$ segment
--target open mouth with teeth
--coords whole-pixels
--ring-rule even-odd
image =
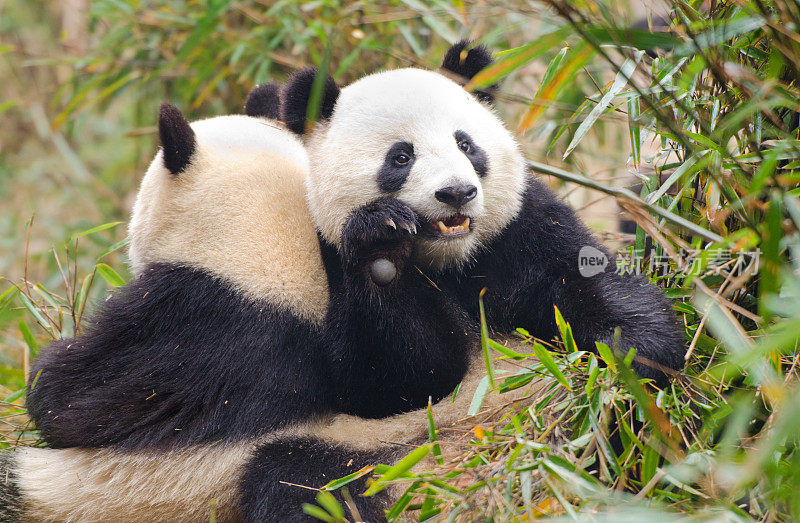
[[[470,233],[470,218],[461,214],[457,214],[446,218],[436,219],[428,222],[426,229],[435,236],[442,238],[452,238],[462,236]]]

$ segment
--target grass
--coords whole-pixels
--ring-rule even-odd
[[[390,513],[393,518],[413,509],[414,519],[501,520],[547,517],[602,520],[693,519],[792,521],[800,518],[800,391],[797,384],[800,319],[800,139],[798,75],[800,68],[800,6],[785,0],[710,2],[670,0],[667,18],[634,27],[633,5],[620,1],[406,2],[364,3],[360,10],[330,1],[297,3],[217,0],[202,8],[183,2],[92,2],[87,53],[46,65],[22,43],[42,36],[32,28],[12,34],[10,22],[0,22],[7,63],[19,87],[0,110],[47,147],[15,141],[0,154],[0,173],[27,195],[36,182],[49,179],[41,196],[50,205],[26,227],[30,213],[15,194],[0,192],[14,209],[1,225],[10,231],[0,265],[10,279],[0,281],[0,397],[0,446],[31,442],[22,407],[26,366],[41,344],[79,329],[85,305],[128,277],[119,254],[123,226],[94,227],[126,217],[125,195],[134,190],[137,171],[152,151],[153,100],[176,99],[197,116],[237,110],[252,84],[268,79],[281,79],[291,68],[329,58],[332,71],[342,83],[381,67],[414,64],[433,67],[448,41],[464,35],[482,36],[497,52],[497,64],[474,79],[471,89],[502,81],[499,109],[531,158],[531,168],[575,200],[574,187],[615,200],[638,225],[625,254],[632,260],[627,269],[644,271],[668,293],[683,324],[689,349],[686,371],[663,391],[636,380],[626,364],[603,346],[596,353],[574,351],[566,325],[554,351],[543,351],[528,337],[529,354],[511,355],[486,340],[487,359],[515,357],[526,370],[512,381],[497,379],[492,394],[545,376],[547,384],[531,406],[515,406],[495,421],[467,418],[461,440],[431,429],[431,443],[414,450],[400,467],[375,467],[376,482],[401,482],[408,491]],[[322,494],[314,513],[333,522],[346,517],[333,499]],[[26,99],[31,72],[54,85]],[[420,473],[410,466],[432,452],[441,463]],[[56,165],[66,165],[67,181],[46,175]],[[28,7],[5,7],[20,19],[32,16]],[[759,266],[744,270],[735,263],[757,257]],[[117,127],[99,125],[103,115],[116,117]],[[612,179],[601,176],[596,163],[612,168]]]

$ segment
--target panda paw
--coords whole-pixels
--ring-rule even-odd
[[[387,260],[400,269],[404,260],[410,258],[413,248],[413,244],[419,225],[418,217],[412,209],[398,199],[387,197],[371,202],[354,211],[347,220],[342,232],[342,245],[343,255],[346,263],[371,267],[376,260]]]

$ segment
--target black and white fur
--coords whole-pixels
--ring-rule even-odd
[[[125,520],[146,514],[155,519],[190,520],[207,518],[215,499],[217,519],[284,520],[289,506],[298,516],[302,503],[313,501],[314,492],[290,484],[318,485],[374,461],[381,439],[392,432],[383,421],[364,420],[409,411],[449,394],[467,372],[475,332],[450,328],[467,325],[465,316],[451,298],[413,280],[397,300],[416,313],[400,318],[389,314],[350,318],[329,313],[329,302],[367,299],[372,280],[343,271],[327,274],[304,194],[308,168],[306,154],[299,141],[273,120],[259,117],[271,103],[253,97],[275,97],[274,88],[258,88],[246,105],[253,116],[224,116],[189,124],[175,107],[163,104],[158,122],[162,148],[143,179],[130,225],[130,261],[136,279],[111,293],[82,335],[46,347],[33,365],[27,408],[50,449],[24,448],[5,460],[9,481],[2,490],[0,509],[34,520]],[[413,440],[425,434],[425,416],[413,412],[390,423],[405,430],[394,439]],[[360,514],[381,517],[386,495],[370,500],[357,499]],[[407,250],[413,249],[413,238],[406,232],[415,218],[397,222]],[[434,409],[441,422],[452,418],[447,410]],[[383,449],[380,455],[390,461],[398,450]],[[443,312],[435,316],[425,314],[436,305]],[[268,481],[251,480],[272,473]],[[393,351],[401,343],[405,352]]]
[[[181,228],[171,243],[157,239],[174,217],[161,206],[161,188],[145,198],[159,220],[142,228],[154,243],[137,251],[133,215],[131,256],[137,279],[111,299],[85,336],[50,346],[35,367],[43,371],[29,397],[33,416],[51,446],[108,448],[29,451],[72,453],[63,459],[87,459],[96,465],[115,463],[121,471],[137,458],[165,474],[178,471],[167,458],[194,465],[191,495],[172,490],[157,496],[172,517],[191,506],[197,516],[205,513],[197,500],[222,499],[225,517],[260,521],[278,518],[275,512],[310,498],[285,484],[287,475],[308,468],[287,482],[316,485],[350,465],[375,461],[380,436],[401,425],[414,435],[425,419],[414,410],[449,393],[473,368],[478,292],[484,287],[489,324],[501,330],[522,327],[542,339],[554,335],[553,304],[558,306],[573,326],[579,345],[590,348],[594,340],[610,342],[615,326],[622,329],[622,348],[633,346],[647,361],[635,364],[640,374],[663,381],[663,370],[680,368],[684,347],[665,298],[645,281],[605,273],[585,279],[576,270],[581,245],[599,246],[570,209],[526,173],[525,162],[513,137],[491,111],[489,91],[478,100],[444,75],[412,68],[371,75],[341,90],[326,79],[320,122],[310,126],[304,121],[315,70],[300,71],[284,90],[284,121],[295,133],[304,134],[310,162],[305,190],[319,242],[299,241],[304,246],[315,245],[311,291],[297,295],[295,285],[305,289],[309,281],[277,278],[270,269],[252,277],[260,263],[276,263],[274,253],[248,240],[250,250],[228,242],[242,233],[227,229],[245,212],[261,207],[269,216],[272,206],[243,198],[236,207],[205,186],[202,198],[181,203],[174,212],[187,212],[193,221],[216,217],[222,228]],[[153,162],[166,180],[179,183],[198,168],[212,170],[213,156],[203,163],[203,140],[194,140],[175,115],[163,115],[164,160]],[[461,46],[447,53],[447,73],[470,77],[490,61],[485,49]],[[106,494],[109,515],[124,519],[124,502],[139,499],[133,481],[116,494]],[[14,485],[28,495],[40,487],[22,479],[40,456],[24,457],[9,471],[20,480]],[[358,500],[360,511],[380,518],[384,500]],[[219,168],[229,174],[265,163],[251,161]],[[223,481],[210,482],[215,459],[223,465]],[[441,231],[467,217],[469,230]],[[335,411],[360,417],[338,416],[330,426],[324,420]],[[259,195],[249,180],[240,194]],[[256,261],[244,259],[255,252],[268,252]],[[406,412],[389,420],[365,420]],[[139,498],[140,507],[155,508]]]
[[[579,346],[591,349],[597,340],[611,345],[615,327],[621,328],[620,349],[636,348],[638,358],[634,365],[639,374],[663,382],[667,374],[682,367],[685,346],[669,304],[660,291],[642,278],[615,275],[613,259],[565,203],[529,174],[518,144],[487,104],[488,94],[476,98],[443,74],[418,69],[403,69],[372,74],[342,89],[326,88],[324,117],[304,135],[310,163],[307,191],[312,215],[323,244],[322,252],[332,288],[336,286],[331,267],[370,263],[373,259],[391,257],[399,269],[395,281],[385,286],[365,286],[374,305],[395,308],[397,316],[417,315],[388,298],[407,289],[409,279],[423,281],[454,301],[476,323],[479,290],[486,287],[485,303],[490,326],[502,332],[521,326],[539,338],[550,339],[555,335],[554,304],[572,325]],[[469,77],[491,61],[485,49],[462,42],[452,48],[445,62],[451,72]],[[288,83],[284,96],[287,122],[300,117],[314,70],[304,70]],[[584,278],[578,270],[578,252],[584,245],[600,249],[612,259],[605,272]],[[460,221],[469,217],[469,231],[442,234],[438,222]],[[402,234],[385,219],[415,222],[417,234]],[[358,302],[351,301],[330,308],[334,315]],[[440,314],[435,306],[428,315]]]
[[[4,457],[7,479],[0,493],[0,515],[35,520],[81,521],[138,519],[181,520],[208,519],[211,500],[216,500],[218,520],[239,519],[240,480],[248,460],[257,466],[270,449],[257,449],[262,440],[299,441],[295,433],[308,433],[324,439],[326,429],[334,440],[345,433],[329,423],[331,414],[342,411],[341,398],[366,393],[358,382],[353,392],[336,372],[326,350],[324,321],[330,294],[315,229],[305,204],[304,187],[309,162],[301,142],[275,121],[277,100],[275,88],[259,88],[248,99],[249,116],[231,115],[189,124],[174,106],[163,104],[158,121],[162,148],[143,179],[130,225],[130,259],[135,279],[111,293],[82,334],[45,347],[33,365],[27,399],[29,412],[50,449],[26,448]],[[360,458],[337,444],[317,443],[311,450],[325,446],[325,458],[291,479],[308,485],[346,472]],[[303,501],[314,501],[311,491],[282,486],[273,498],[299,511]]]

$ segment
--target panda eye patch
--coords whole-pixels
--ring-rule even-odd
[[[412,144],[408,142],[395,142],[388,150],[384,158],[384,162],[377,174],[378,185],[381,191],[389,193],[400,190],[405,181],[408,177],[415,160],[414,149]]]
[[[471,163],[475,171],[478,176],[485,176],[488,172],[488,156],[485,151],[474,142],[469,134],[462,130],[458,130],[453,134],[458,147],[464,154]]]

